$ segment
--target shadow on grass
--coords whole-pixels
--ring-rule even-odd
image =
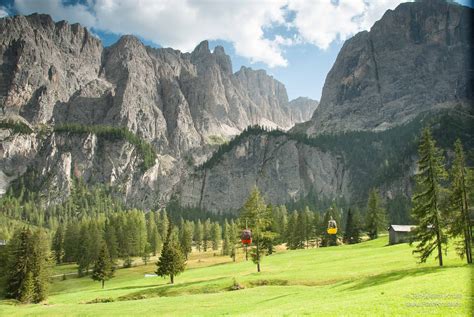
[[[229,287],[221,283],[209,283],[227,279],[226,277],[222,277],[209,280],[203,280],[199,281],[176,284],[156,285],[151,285],[143,287],[143,288],[147,287],[148,289],[121,296],[116,300],[120,301],[135,300],[150,298],[153,297],[166,297],[177,296],[187,294],[193,294],[214,293],[225,290]],[[119,289],[129,289],[126,287],[122,288],[116,288]]]
[[[456,268],[462,267],[464,265],[453,265],[455,266],[441,267],[436,267],[418,268],[392,271],[376,275],[363,278],[359,280],[353,280],[342,283],[342,285],[355,283],[354,285],[347,288],[346,290],[352,291],[355,290],[359,290],[370,287],[377,286],[388,283],[392,282],[397,281],[406,277],[411,277],[427,275],[451,269]]]

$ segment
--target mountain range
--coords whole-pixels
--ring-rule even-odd
[[[368,31],[361,32],[346,41],[326,79],[320,102],[301,97],[290,101],[284,85],[263,71],[244,67],[233,73],[231,60],[220,45],[211,52],[207,41],[203,41],[190,54],[167,48],[150,48],[134,36],[124,35],[113,46],[105,47],[84,27],[63,21],[55,22],[47,15],[14,16],[1,19],[0,59],[0,192],[5,193],[10,185],[20,182],[38,191],[48,204],[61,201],[70,193],[74,177],[80,178],[89,184],[107,184],[119,189],[128,205],[147,209],[163,207],[173,199],[181,205],[216,212],[235,212],[243,203],[254,184],[260,188],[269,202],[279,204],[308,200],[317,201],[346,200],[360,205],[370,187],[378,187],[389,201],[409,195],[416,166],[416,138],[422,126],[429,124],[437,131],[453,126],[449,133],[442,134],[441,146],[448,147],[455,137],[462,137],[468,150],[473,148],[472,41],[472,9],[440,0],[426,0],[413,3],[404,3],[389,11]]]

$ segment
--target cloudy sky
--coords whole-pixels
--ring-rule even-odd
[[[66,20],[72,23],[79,22],[101,38],[106,46],[112,44],[123,34],[133,34],[138,36],[148,45],[159,47],[171,47],[189,52],[202,40],[208,39],[212,48],[218,44],[223,46],[232,59],[234,71],[238,70],[242,65],[264,69],[286,85],[290,97],[307,96],[319,100],[325,77],[333,63],[344,41],[359,31],[370,29],[374,22],[381,18],[386,10],[395,8],[402,0],[143,0],[0,0],[0,17],[13,14],[48,13],[56,20]],[[456,0],[464,5],[471,0]]]

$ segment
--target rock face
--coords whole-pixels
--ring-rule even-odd
[[[250,125],[261,124],[271,127],[290,128],[295,123],[307,120],[314,113],[310,121],[296,125],[291,131],[315,134],[353,130],[383,130],[407,123],[419,114],[443,108],[461,108],[472,106],[472,68],[470,51],[472,46],[471,9],[437,0],[402,4],[389,12],[368,31],[359,33],[345,43],[325,82],[321,103],[303,98],[289,102],[284,85],[265,73],[244,67],[233,74],[230,58],[219,45],[211,52],[205,40],[191,53],[183,53],[169,48],[159,49],[146,47],[134,36],[124,36],[113,46],[106,48],[84,28],[64,22],[54,23],[49,16],[40,15],[0,18],[0,43],[0,123],[9,118],[33,126],[33,133],[15,133],[10,129],[0,129],[0,194],[4,193],[10,182],[30,169],[36,171],[48,202],[60,201],[70,191],[72,176],[79,176],[89,183],[105,183],[122,189],[127,204],[148,209],[163,206],[177,193],[182,204],[214,211],[234,211],[239,208],[254,185],[258,185],[270,203],[279,204],[311,194],[330,199],[351,198],[360,179],[374,172],[363,166],[385,166],[392,178],[374,185],[381,187],[385,194],[410,191],[410,177],[414,172],[415,150],[406,154],[408,171],[388,170],[387,163],[361,154],[356,159],[364,158],[378,164],[359,164],[360,168],[350,167],[347,150],[324,147],[324,141],[345,146],[344,142],[326,137],[319,146],[299,135],[289,135],[276,131],[243,137],[210,168],[197,168],[210,157],[218,144],[224,142]],[[141,170],[139,149],[124,140],[108,140],[92,134],[55,133],[51,126],[66,123],[125,127],[152,145],[158,154],[154,165],[145,171]],[[381,145],[376,142],[366,149],[376,151]],[[345,140],[363,142],[364,136]]]
[[[181,204],[195,206],[207,210],[228,212],[235,211],[244,204],[253,186],[257,185],[264,194],[267,201],[277,204],[282,204],[308,195],[310,191],[322,197],[344,196],[350,199],[350,174],[345,167],[343,156],[299,143],[284,136],[277,137],[266,135],[257,135],[245,138],[241,143],[234,147],[213,167],[199,171],[185,180],[180,189]]]
[[[369,32],[361,32],[345,42],[335,62],[326,79],[320,104],[310,121],[296,127],[294,131],[305,132],[310,135],[328,132],[337,132],[349,130],[382,130],[408,122],[418,114],[441,108],[468,107],[472,106],[472,85],[473,79],[472,62],[472,23],[473,9],[440,0],[426,0],[413,3],[403,3],[394,10],[387,11],[381,20],[375,23]]]
[[[293,121],[298,122],[304,122],[310,119],[318,106],[319,102],[306,97],[299,97],[290,101],[288,107],[290,111]]]
[[[285,86],[262,71],[244,68],[233,74],[230,58],[219,45],[211,52],[207,41],[203,41],[192,53],[183,53],[169,48],[157,49],[144,46],[135,36],[124,36],[115,44],[107,48],[86,29],[77,24],[71,25],[64,21],[55,23],[48,15],[33,14],[29,16],[14,16],[0,19],[2,34],[0,41],[0,111],[0,119],[13,118],[23,120],[35,127],[65,124],[123,126],[153,145],[159,154],[154,171],[143,174],[137,167],[137,157],[132,146],[97,141],[93,135],[72,137],[50,133],[46,138],[33,133],[29,136],[16,136],[3,129],[1,137],[3,156],[1,160],[0,191],[4,192],[10,181],[25,172],[28,165],[52,177],[55,190],[66,193],[71,182],[68,168],[74,168],[86,181],[120,185],[141,204],[148,204],[148,196],[160,186],[166,187],[155,200],[166,200],[180,179],[191,168],[184,162],[191,157],[198,163],[208,157],[212,149],[208,144],[234,136],[250,125],[258,124],[286,129],[310,117],[291,115]],[[108,152],[102,154],[104,147]],[[138,192],[138,197],[132,195]]]

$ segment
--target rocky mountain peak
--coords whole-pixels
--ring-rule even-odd
[[[472,103],[472,76],[466,69],[471,69],[472,43],[472,23],[473,9],[449,2],[438,0],[427,0],[410,3],[402,3],[394,10],[387,11],[381,19],[375,23],[369,32],[361,32],[345,42],[335,62],[326,79],[320,104],[310,122],[297,126],[294,130],[313,134],[354,130],[382,130],[406,123],[415,118],[419,114],[443,108],[463,107],[468,108]]]

